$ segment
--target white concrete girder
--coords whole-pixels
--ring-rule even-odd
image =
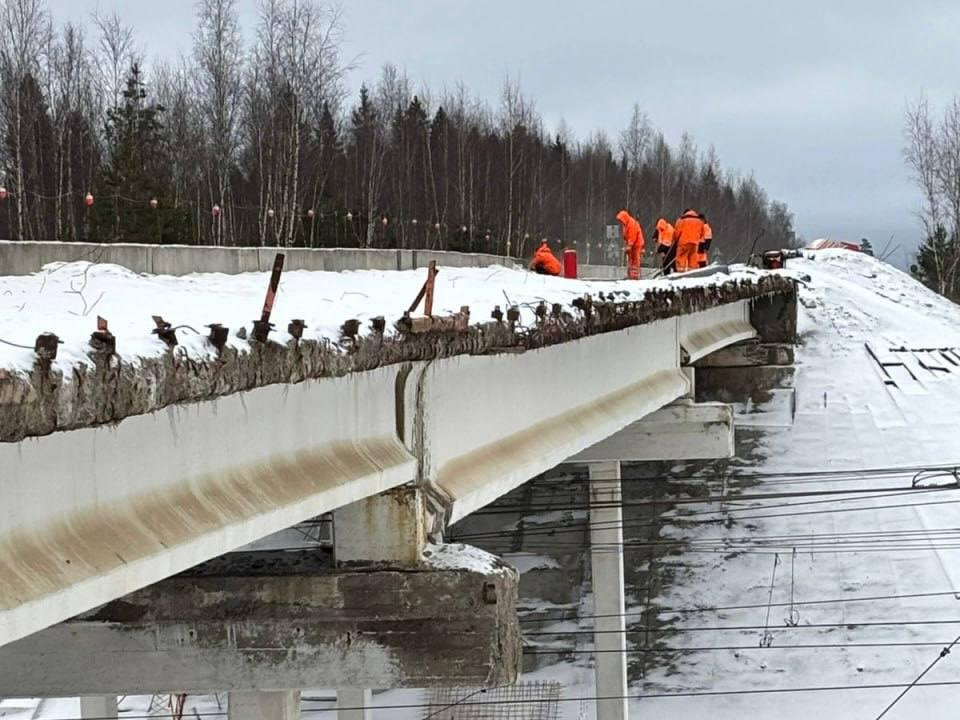
[[[273,385],[207,402],[171,406],[159,412],[128,418],[115,426],[69,431],[0,445],[0,578],[0,646],[314,516],[410,481],[416,474],[416,461],[396,436],[395,398],[397,366],[345,377],[290,385]]]
[[[588,446],[689,391],[688,382],[680,370],[678,321],[670,319],[516,355],[461,357],[430,365],[424,372],[421,393],[427,411],[423,416],[423,476],[435,484],[452,502],[448,522],[455,522]]]
[[[747,300],[718,306],[695,313],[680,316],[680,343],[688,357],[688,362],[692,363],[701,358],[729,345],[757,337],[757,332],[750,322],[750,304]]]
[[[586,463],[614,461],[638,462],[725,459],[734,456],[734,414],[731,406],[721,403],[695,403],[684,399],[657,410],[606,439],[569,458],[569,463]]]

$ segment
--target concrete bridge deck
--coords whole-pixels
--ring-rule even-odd
[[[693,390],[688,362],[757,334],[755,326],[794,301],[792,283],[781,276],[758,275],[751,281],[709,283],[630,302],[596,298],[526,329],[495,321],[454,332],[385,340],[360,340],[352,352],[333,356],[320,345],[270,343],[231,361],[242,366],[231,386],[211,363],[191,368],[189,383],[167,371],[164,358],[126,374],[98,362],[80,384],[45,386],[48,370],[39,361],[28,379],[8,380],[0,391],[34,403],[22,418],[38,418],[44,434],[0,443],[0,577],[0,646],[19,639],[304,520],[403,487],[426,512],[399,516],[397,533],[441,536],[444,526]],[[389,513],[363,505],[367,523],[380,523]],[[71,414],[76,407],[102,407],[103,415]]]

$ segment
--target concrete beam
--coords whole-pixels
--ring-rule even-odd
[[[687,362],[691,363],[729,345],[756,337],[757,332],[750,322],[749,315],[749,303],[743,302],[722,305],[689,315],[684,315],[679,318],[680,343],[687,357]]]
[[[301,713],[301,702],[300,691],[286,691],[282,692],[229,692],[228,697],[228,720],[299,720]]]
[[[431,546],[428,560],[421,568],[333,571],[319,566],[316,553],[232,555],[198,570],[196,575],[179,576],[135,593],[92,612],[0,648],[0,697],[56,697],[78,695],[287,691],[306,687],[387,688],[450,685],[482,687],[514,683],[522,661],[516,607],[518,574],[492,556],[467,546]]]
[[[334,555],[338,564],[363,563],[388,563],[413,565],[420,562],[427,542],[427,529],[424,502],[421,490],[413,484],[408,484],[334,510]]]
[[[421,476],[448,498],[446,523],[453,523],[576,453],[690,391],[680,368],[678,319],[669,319],[517,355],[461,357],[450,363],[432,363],[424,371],[418,387],[425,412],[419,416],[423,441]],[[558,388],[555,374],[542,371],[547,367],[564,367],[565,384]],[[642,362],[638,357],[638,348],[642,349]],[[598,358],[604,359],[599,371]]]
[[[773,366],[786,366],[794,364],[794,345],[779,343],[763,343],[755,340],[738,344],[719,350],[696,361],[695,367],[751,367],[768,365]]]
[[[700,460],[729,458],[734,456],[734,415],[731,406],[720,403],[695,404],[688,401],[680,401],[656,411],[621,431],[570,458],[569,463],[589,463],[619,461],[636,462],[645,461]]]
[[[416,461],[398,437],[395,398],[400,367],[394,366],[343,377],[289,385],[272,385],[206,402],[171,406],[161,411],[127,418],[117,425],[82,429],[0,445],[0,579],[0,646],[308,519],[410,481],[416,474]]]

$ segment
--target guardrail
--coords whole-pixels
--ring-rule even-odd
[[[25,275],[37,272],[51,262],[87,261],[120,265],[135,272],[162,275],[183,275],[200,272],[234,274],[246,272],[270,272],[278,247],[231,247],[131,244],[120,243],[112,244],[22,241],[0,241],[0,275]],[[524,260],[491,254],[407,249],[310,248],[288,248],[283,250],[286,255],[285,270],[339,271],[354,270],[408,270],[426,267],[432,259],[446,267],[476,267],[525,265]],[[625,277],[625,269],[618,266],[580,265],[580,277],[598,279],[620,279]]]

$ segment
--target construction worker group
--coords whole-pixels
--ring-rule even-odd
[[[712,241],[712,229],[703,214],[688,208],[672,226],[663,216],[657,220],[655,227],[656,249],[659,256],[661,273],[667,275],[675,271],[680,273],[708,266],[708,254]],[[639,279],[641,264],[645,243],[641,224],[626,210],[622,210],[615,216],[621,226],[628,279]],[[545,238],[534,254],[529,268],[535,272],[548,275],[560,275],[562,265],[549,248],[548,242]]]
[[[673,226],[661,216],[654,226],[661,271],[665,275],[675,271],[680,273],[708,266],[708,253],[713,240],[712,229],[704,215],[688,207]],[[628,279],[639,279],[640,261],[643,253],[644,241],[641,226],[626,210],[622,210],[616,216],[621,225],[628,270]]]

